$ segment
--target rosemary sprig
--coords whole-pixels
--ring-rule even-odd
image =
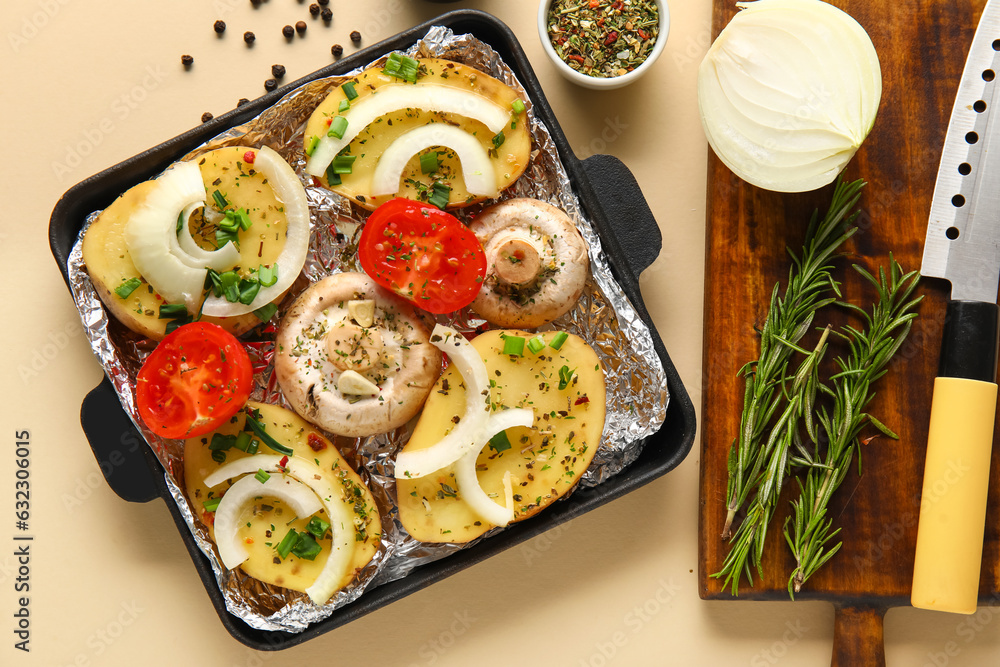
[[[847,229],[858,214],[849,215],[859,198],[865,183],[861,180],[846,184],[838,179],[827,214],[819,221],[817,211],[812,216],[801,258],[789,250],[793,262],[784,296],[779,296],[780,284],[774,287],[766,320],[760,332],[761,342],[759,358],[745,365],[737,374],[745,379],[744,404],[739,434],[730,449],[728,460],[727,515],[722,534],[723,539],[729,539],[734,519],[760,481],[762,468],[769,457],[775,438],[763,441],[769,423],[783,401],[781,387],[786,377],[790,358],[799,349],[796,344],[810,328],[816,311],[836,300],[830,293],[840,296],[837,284],[831,276],[829,262],[839,247],[854,234],[856,228]],[[733,586],[738,586],[738,575]]]
[[[819,387],[833,399],[832,414],[823,405],[815,415],[822,428],[821,438],[812,437],[816,445],[816,461],[809,466],[803,482],[799,480],[800,496],[792,502],[793,514],[785,520],[784,535],[797,563],[788,580],[788,590],[792,599],[805,582],[838,551],[842,543],[828,546],[841,529],[833,529],[833,519],[826,516],[830,499],[845,478],[861,442],[859,438],[862,429],[868,422],[888,437],[899,439],[893,432],[864,410],[874,396],[871,385],[886,373],[886,367],[907,336],[917,312],[912,312],[923,297],[910,298],[920,276],[916,271],[904,274],[899,264],[891,256],[888,281],[884,269],[880,269],[878,279],[856,264],[854,269],[877,288],[879,297],[870,314],[853,304],[840,304],[861,315],[865,324],[861,330],[848,326],[836,333],[849,343],[849,354],[835,360],[841,371],[830,378],[831,387]],[[861,459],[858,455],[860,475]]]

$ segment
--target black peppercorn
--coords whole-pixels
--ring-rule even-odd
[[[307,29],[307,25],[305,22],[300,20],[295,25],[295,29],[299,35],[303,35]]]
[[[362,38],[361,33],[355,30],[350,33],[350,38],[352,42],[356,44],[361,42]]]
[[[309,5],[309,11],[312,16],[318,16],[320,13],[320,7],[317,3],[313,3]]]
[[[331,52],[334,57],[338,58],[342,56],[343,52],[343,47],[339,44],[334,44],[331,48]]]
[[[328,22],[332,21],[333,14],[332,10],[328,7],[323,7],[321,11],[321,16],[324,21]]]
[[[246,98],[240,98],[237,103],[237,107],[240,107],[250,102],[250,100]]]
[[[294,28],[290,25],[285,25],[282,29],[282,33],[286,38],[291,39],[294,35]]]
[[[190,67],[194,63],[194,58],[190,55],[185,54],[181,56],[181,61],[182,65],[186,68]]]
[[[271,92],[277,88],[277,81],[273,78],[268,78],[264,83],[264,87],[266,91]]]
[[[318,2],[321,6],[325,6],[329,4],[329,0],[318,0]]]
[[[282,65],[276,64],[272,65],[271,72],[275,79],[279,79],[283,78],[286,73],[286,68]]]
[[[261,0],[250,0],[251,4],[256,7],[260,5],[261,4]]]
[[[225,32],[226,28],[226,23],[221,20],[216,20],[213,26],[215,32],[221,34]]]
[[[212,113],[207,111],[202,114],[201,119],[201,123],[205,123],[213,119],[213,117],[214,117]]]
[[[244,41],[248,44],[252,44],[255,40],[255,36],[253,32],[247,30],[243,36]]]

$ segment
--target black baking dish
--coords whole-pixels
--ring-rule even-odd
[[[125,413],[107,377],[82,402],[81,423],[109,486],[122,498],[133,503],[163,497],[224,626],[238,640],[258,650],[277,650],[296,645],[340,626],[634,490],[675,468],[689,452],[695,435],[694,407],[647,313],[639,291],[638,275],[658,256],[661,244],[660,230],[632,174],[617,158],[598,154],[581,161],[573,153],[548,104],[526,56],[510,29],[494,16],[474,9],[450,12],[357,53],[118,164],[74,186],[64,194],[52,212],[49,231],[51,250],[68,285],[68,257],[87,215],[110,204],[122,192],[162,171],[173,161],[220,132],[249,120],[293,89],[313,79],[340,74],[372,61],[392,50],[405,49],[424,36],[432,25],[444,25],[458,34],[469,33],[493,47],[515,73],[532,100],[535,115],[547,125],[582,206],[599,233],[613,273],[651,332],[654,345],[665,369],[670,397],[664,427],[647,441],[639,458],[629,467],[599,486],[581,489],[543,513],[446,558],[421,567],[403,579],[368,590],[362,597],[298,634],[256,630],[228,612],[207,558],[202,554],[167,490],[163,469]]]

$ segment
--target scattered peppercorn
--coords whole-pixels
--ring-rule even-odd
[[[252,44],[255,40],[255,36],[253,32],[247,30],[243,36],[244,41],[248,44]]]
[[[294,28],[290,25],[285,25],[282,29],[282,33],[286,38],[291,39],[294,35]]]
[[[305,22],[300,20],[295,25],[295,30],[301,35],[305,34],[307,29],[307,25]]]
[[[261,4],[261,0],[250,0],[251,4],[256,7],[260,5]]]
[[[186,68],[190,67],[194,63],[194,58],[190,55],[185,54],[181,56],[181,61],[182,65]]]
[[[266,91],[271,92],[277,88],[277,81],[273,78],[268,78],[264,83],[264,87]]]
[[[342,56],[343,52],[343,47],[339,44],[334,44],[331,48],[331,52],[334,57],[338,58]]]
[[[329,0],[318,0],[318,2],[321,6],[325,6],[329,4]]]
[[[202,123],[205,123],[213,119],[213,117],[214,117],[212,113],[207,111],[202,114],[201,119]]]
[[[323,21],[328,22],[332,21],[333,14],[332,10],[328,7],[323,7],[321,11],[321,16]]]
[[[226,28],[226,23],[221,20],[216,20],[213,26],[215,32],[221,34],[225,32]]]
[[[246,98],[240,98],[237,103],[237,107],[240,107],[250,102],[250,100]]]
[[[312,16],[318,16],[320,13],[320,7],[317,3],[313,3],[309,5],[309,11]]]
[[[350,33],[350,38],[352,42],[356,44],[361,42],[362,38],[361,33],[355,30]]]
[[[286,68],[282,65],[276,64],[272,66],[271,71],[275,79],[280,79],[284,77],[286,73]]]

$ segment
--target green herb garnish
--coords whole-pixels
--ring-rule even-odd
[[[140,278],[134,277],[121,282],[123,283],[113,290],[121,299],[127,299],[137,288],[141,286],[142,282]]]

